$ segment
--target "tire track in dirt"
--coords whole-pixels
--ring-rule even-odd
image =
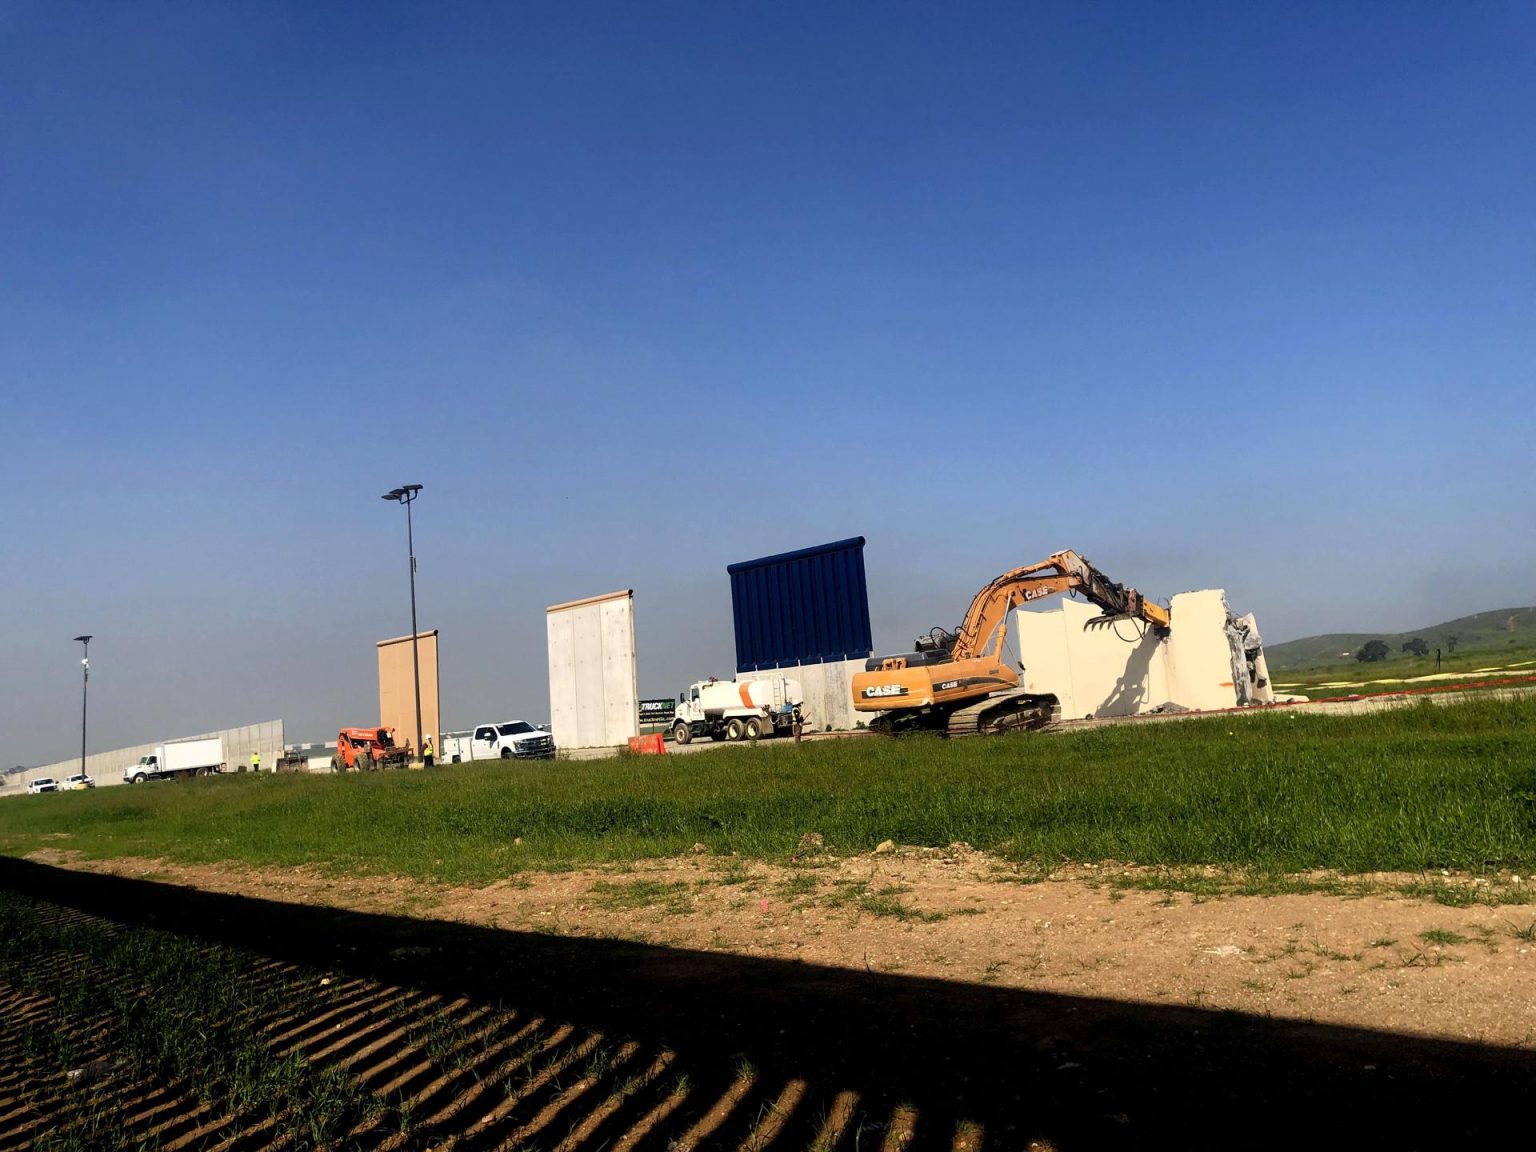
[[[341,1067],[381,1099],[399,1102],[393,1131],[374,1116],[347,1133],[337,1146],[385,1150],[412,1147],[491,1149],[546,1139],[563,1152],[612,1144],[635,1148],[686,1093],[667,1085],[659,1101],[650,1101],[676,1054],[625,1040],[609,1053],[605,1036],[491,1005],[367,979],[335,980],[317,1011],[278,1014],[259,1023],[274,1062],[297,1054],[316,1067]],[[219,1100],[199,1100],[194,1086],[108,1071],[86,1091],[48,1083],[23,1061],[11,1064],[0,1081],[0,1149],[25,1149],[57,1129],[83,1101],[106,1102],[118,1131],[111,1146],[227,1152],[305,1146],[304,1141],[277,1131],[281,1117],[246,1117]],[[58,1026],[53,998],[0,985],[0,1046],[19,1052],[18,1036],[29,1026]],[[694,1148],[732,1113],[752,1081],[737,1079],[714,1100],[699,1102],[677,1148]],[[314,987],[317,973],[268,958],[249,968],[251,983],[278,988]],[[54,928],[114,933],[116,924],[71,911],[38,917]],[[78,972],[81,957],[60,952],[40,960],[35,973],[43,981]],[[86,1064],[109,1062],[114,1054],[90,1043],[91,1021],[80,1021],[70,1032],[82,1042],[77,1060]],[[765,1147],[780,1125],[775,1121],[755,1147]],[[413,1126],[398,1118],[420,1116]]]

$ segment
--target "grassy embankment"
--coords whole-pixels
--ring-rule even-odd
[[[964,741],[860,739],[771,748],[735,748],[695,755],[521,765],[472,765],[362,776],[237,777],[8,799],[0,804],[0,851],[20,855],[41,847],[70,848],[91,857],[135,856],[401,874],[444,881],[479,882],[524,871],[677,855],[702,842],[712,852],[785,860],[805,833],[819,833],[832,853],[866,852],[888,837],[900,844],[944,846],[957,840],[1035,865],[1110,860],[1173,868],[1206,865],[1270,874],[1301,871],[1536,870],[1536,700],[1483,700],[1447,707],[1428,705],[1348,718],[1281,712],[1100,729],[1059,736],[1023,735]]]
[[[1454,688],[1458,685],[1523,677],[1536,677],[1536,647],[1510,647],[1505,650],[1443,653],[1438,670],[1433,654],[1423,658],[1395,651],[1385,660],[1367,663],[1352,660],[1290,672],[1271,672],[1277,691],[1303,694],[1315,699],[1351,695],[1374,695],[1429,688]]]
[[[1431,651],[1438,647],[1450,655],[1453,637],[1457,654],[1475,655],[1486,665],[1507,659],[1511,648],[1530,648],[1536,640],[1536,606],[1493,610],[1401,633],[1329,633],[1266,646],[1266,654],[1270,667],[1277,675],[1287,670],[1307,670],[1335,663],[1343,652],[1352,654],[1369,641],[1381,640],[1395,658],[1401,653],[1403,644],[1414,639],[1422,639]]]

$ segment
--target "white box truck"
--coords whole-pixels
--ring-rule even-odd
[[[204,776],[223,770],[225,762],[221,737],[187,740],[157,745],[136,764],[125,769],[123,775],[125,782],[141,783],[147,780]]]
[[[745,680],[723,681],[713,678],[695,683],[679,695],[672,728],[673,740],[683,746],[699,735],[717,740],[750,740],[792,732],[805,721],[802,713],[803,697],[800,682],[783,676],[761,676]]]

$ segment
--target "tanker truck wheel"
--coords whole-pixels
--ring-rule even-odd
[[[690,743],[692,736],[691,726],[686,722],[680,721],[673,727],[673,739],[675,744],[682,745],[686,745]]]
[[[755,741],[761,738],[763,731],[762,721],[758,718],[750,718],[745,722],[744,731],[746,739],[750,741]]]
[[[727,723],[726,730],[726,739],[729,741],[739,741],[743,738],[744,728],[742,721],[738,718],[733,718]]]

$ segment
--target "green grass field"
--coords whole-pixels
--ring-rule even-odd
[[[900,844],[942,846],[958,841],[1038,865],[1109,860],[1157,866],[1211,865],[1273,873],[1307,870],[1536,870],[1536,701],[1485,700],[1447,707],[1424,705],[1366,716],[1334,717],[1285,712],[962,741],[875,738],[601,761],[449,766],[426,773],[218,778],[9,799],[0,803],[0,851],[20,855],[41,847],[74,849],[90,857],[147,856],[186,862],[230,861],[478,882],[526,871],[677,855],[702,842],[713,852],[787,860],[804,833],[820,833],[832,853],[866,852],[888,837]]]

